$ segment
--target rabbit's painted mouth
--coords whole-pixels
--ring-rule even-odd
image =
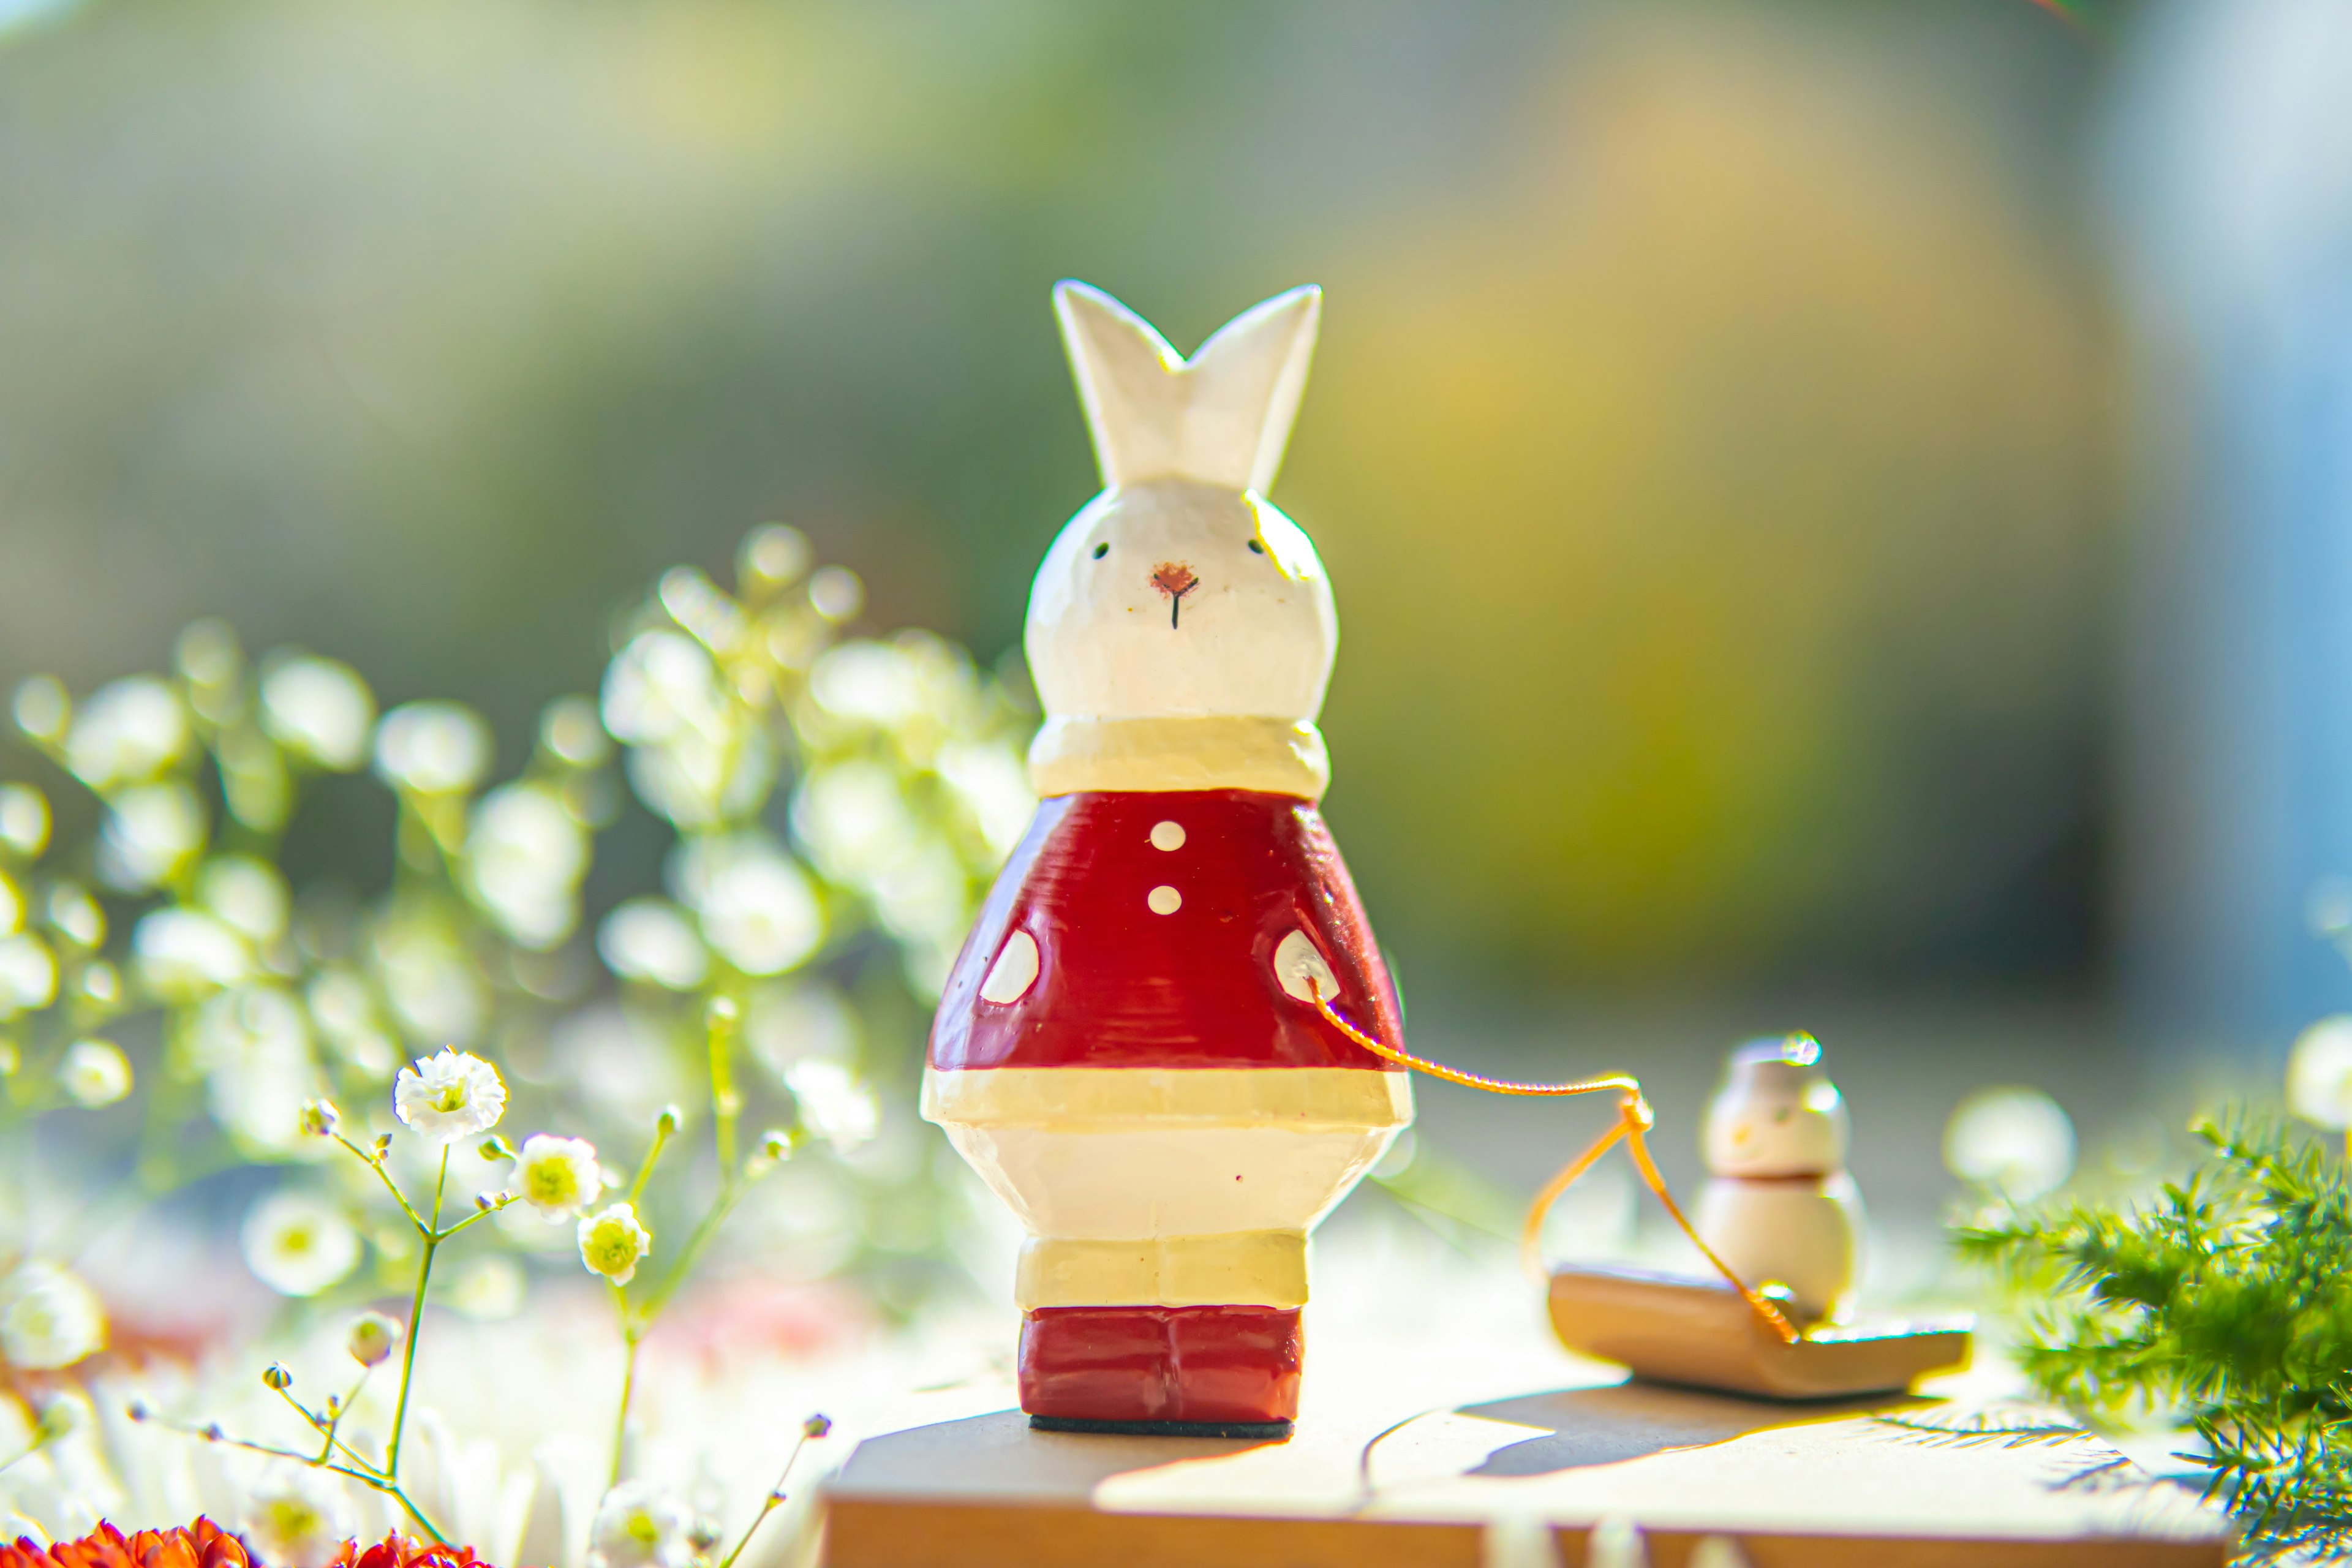
[[[1182,597],[1199,586],[1199,579],[1188,564],[1179,562],[1160,563],[1154,568],[1150,579],[1151,585],[1171,600],[1171,629],[1178,628]]]

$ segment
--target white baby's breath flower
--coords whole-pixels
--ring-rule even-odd
[[[251,1152],[284,1153],[301,1140],[301,1109],[321,1088],[306,1018],[299,1001],[279,984],[264,983],[243,985],[210,997],[198,1007],[184,1037],[190,1061],[205,1074],[208,1104],[216,1121]]]
[[[107,929],[103,910],[84,888],[73,882],[59,882],[52,885],[46,900],[46,916],[50,927],[73,945],[85,949],[97,949],[104,940]]]
[[[395,1110],[401,1121],[413,1130],[445,1145],[492,1128],[503,1113],[507,1098],[505,1086],[491,1063],[446,1047],[437,1056],[418,1058],[396,1076],[394,1093]]]
[[[100,876],[112,887],[139,892],[165,883],[203,847],[207,826],[205,807],[194,792],[183,784],[170,783],[131,788],[113,797],[101,824],[97,859]]]
[[[303,1192],[279,1191],[254,1205],[241,1228],[241,1246],[249,1268],[264,1283],[283,1295],[299,1298],[313,1296],[348,1277],[360,1261],[362,1242],[341,1208],[319,1196]]]
[[[47,802],[37,790],[23,784],[0,784],[0,847],[15,857],[28,859],[38,855],[47,844],[50,820]]]
[[[690,1510],[679,1500],[650,1481],[628,1481],[615,1487],[604,1497],[594,1517],[587,1562],[590,1568],[684,1568],[694,1553],[688,1537],[692,1520]]]
[[[903,722],[923,709],[925,696],[919,670],[907,650],[889,643],[858,639],[842,643],[823,655],[812,668],[807,689],[821,709],[836,716],[886,728]]]
[[[603,726],[596,705],[585,697],[573,696],[556,700],[543,710],[540,732],[542,745],[555,757],[570,767],[584,769],[601,766],[610,754],[610,740]]]
[[[57,965],[47,947],[36,936],[21,933],[0,938],[0,1020],[47,1006],[56,994]]]
[[[129,1093],[133,1082],[130,1063],[118,1047],[103,1038],[77,1039],[63,1055],[58,1071],[58,1083],[69,1099],[84,1108],[95,1109],[116,1103]]]
[[[855,617],[864,604],[864,587],[858,576],[847,567],[829,564],[812,574],[808,586],[810,603],[819,615],[833,623],[845,622]]]
[[[895,863],[921,835],[896,773],[877,762],[854,761],[812,770],[796,790],[792,805],[792,822],[800,841],[809,847],[820,869],[837,879],[860,885]]]
[[[133,931],[132,943],[142,980],[149,990],[168,1002],[185,1002],[241,982],[249,973],[252,961],[249,947],[233,929],[209,915],[185,910],[165,908],[142,916]]]
[[[712,949],[746,974],[772,975],[794,968],[814,952],[824,933],[824,915],[807,877],[777,843],[761,834],[739,834],[685,840],[677,853],[672,874],[680,894],[699,912],[702,935]]]
[[[103,1307],[94,1290],[76,1274],[53,1261],[35,1258],[21,1264],[0,1285],[0,1353],[12,1366],[31,1371],[52,1371],[70,1366],[105,1346],[107,1324]]]
[[[139,675],[114,682],[96,692],[72,721],[66,741],[66,761],[75,775],[94,790],[151,778],[182,755],[190,737],[185,708],[172,687],[158,678]]]
[[[578,1242],[584,1267],[618,1286],[626,1286],[634,1277],[637,1266],[651,1251],[653,1237],[638,1221],[633,1204],[623,1202],[581,1219],[578,1228]]]
[[[595,1148],[586,1140],[540,1134],[526,1140],[520,1152],[516,1184],[522,1199],[551,1221],[570,1218],[593,1203],[604,1188]]]
[[[491,757],[492,739],[487,723],[469,708],[451,702],[415,702],[398,707],[385,716],[378,728],[375,747],[375,771],[392,786],[427,795],[461,794],[477,783],[487,770]]]
[[[474,811],[467,845],[466,880],[475,900],[519,944],[543,951],[570,935],[578,915],[576,892],[590,858],[587,832],[554,790],[536,784],[509,784],[486,795]]]
[[[1038,804],[1022,755],[1007,743],[955,742],[942,747],[935,765],[938,773],[963,804],[994,856],[1005,857],[1020,840]]]
[[[1989,1185],[2021,1202],[2040,1197],[2060,1186],[2073,1171],[2076,1148],[2074,1126],[2063,1108],[2046,1093],[2029,1088],[1998,1088],[1977,1091],[1963,1100],[1948,1120],[1943,1146],[1948,1168],[1963,1179]]]
[[[2287,1071],[2286,1096],[2289,1108],[2295,1116],[2333,1131],[2352,1127],[2352,1015],[2336,1015],[2314,1023],[2298,1037],[2292,1048]]]
[[[291,898],[282,875],[271,865],[247,856],[224,856],[212,859],[204,867],[198,879],[198,898],[207,910],[255,943],[268,944],[286,931]]]
[[[363,679],[350,667],[334,660],[305,656],[276,665],[260,681],[261,721],[265,731],[287,748],[327,769],[347,773],[365,760],[370,729],[375,718],[374,700]]]
[[[244,1534],[268,1568],[325,1568],[353,1532],[345,1488],[324,1473],[298,1464],[274,1464],[248,1494],[242,1518]]]
[[[22,681],[13,694],[11,710],[16,723],[26,736],[53,744],[62,738],[71,711],[71,701],[62,683],[52,675],[37,675]]]
[[[835,1060],[809,1057],[793,1064],[785,1073],[785,1082],[796,1099],[803,1125],[843,1153],[872,1139],[878,1129],[880,1110],[871,1089],[857,1082],[848,1068]]]
[[[648,982],[672,990],[686,991],[699,985],[709,971],[709,955],[698,934],[683,912],[665,900],[645,898],[628,900],[614,910],[598,929],[597,950],[614,973],[624,978]]]
[[[726,698],[719,686],[718,672],[708,652],[687,636],[667,630],[644,632],[631,640],[609,665],[602,695],[602,714],[605,728],[620,740],[635,744],[659,744],[669,741],[684,729],[714,737],[726,728]]]

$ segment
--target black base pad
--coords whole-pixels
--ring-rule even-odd
[[[1286,1440],[1292,1435],[1294,1424],[1290,1421],[1216,1423],[1211,1422],[1097,1420],[1034,1415],[1028,1418],[1032,1429],[1054,1432],[1265,1440]]]

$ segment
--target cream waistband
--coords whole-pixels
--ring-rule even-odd
[[[1073,1131],[1092,1128],[1110,1131],[1139,1124],[1373,1130],[1407,1125],[1414,1115],[1409,1073],[1341,1068],[1013,1068],[944,1070],[926,1067],[921,1090],[920,1115],[935,1123],[984,1126],[1026,1125]]]
[[[1221,789],[1250,790],[1319,800],[1329,783],[1329,762],[1323,739],[1313,722],[1270,718],[1093,719],[1049,717],[1030,747],[1028,763],[1033,786],[1042,797],[1096,791],[1165,792]]]
[[[1307,1300],[1306,1238],[1302,1232],[1269,1230],[1212,1236],[1171,1237],[1125,1241],[1038,1237],[1024,1243],[1016,1272],[1015,1301],[1024,1310],[1048,1307],[1155,1305],[1167,1306],[1235,1305],[1295,1308]]]

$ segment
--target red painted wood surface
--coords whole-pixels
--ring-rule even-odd
[[[1029,1414],[1087,1420],[1256,1423],[1296,1419],[1303,1352],[1299,1310],[1250,1306],[1124,1307],[1039,1308],[1025,1314],[1017,1363],[1021,1407]]]
[[[1082,793],[1045,800],[984,906],[945,989],[930,1040],[930,1064],[941,1069],[1010,1067],[1339,1067],[1402,1071],[1344,1037],[1307,1004],[1281,990],[1271,963],[1276,947],[1295,928],[1310,933],[1339,984],[1339,1008],[1378,1039],[1402,1041],[1394,991],[1344,863],[1317,809],[1295,796],[1224,789],[1217,792]],[[1001,1006],[979,996],[987,972],[1014,930],[1026,930],[1039,945],[1040,973],[1025,995]],[[1150,833],[1166,821],[1184,829],[1181,848],[1156,848]],[[1155,913],[1148,900],[1156,888],[1173,888],[1182,902],[1172,913]]]

